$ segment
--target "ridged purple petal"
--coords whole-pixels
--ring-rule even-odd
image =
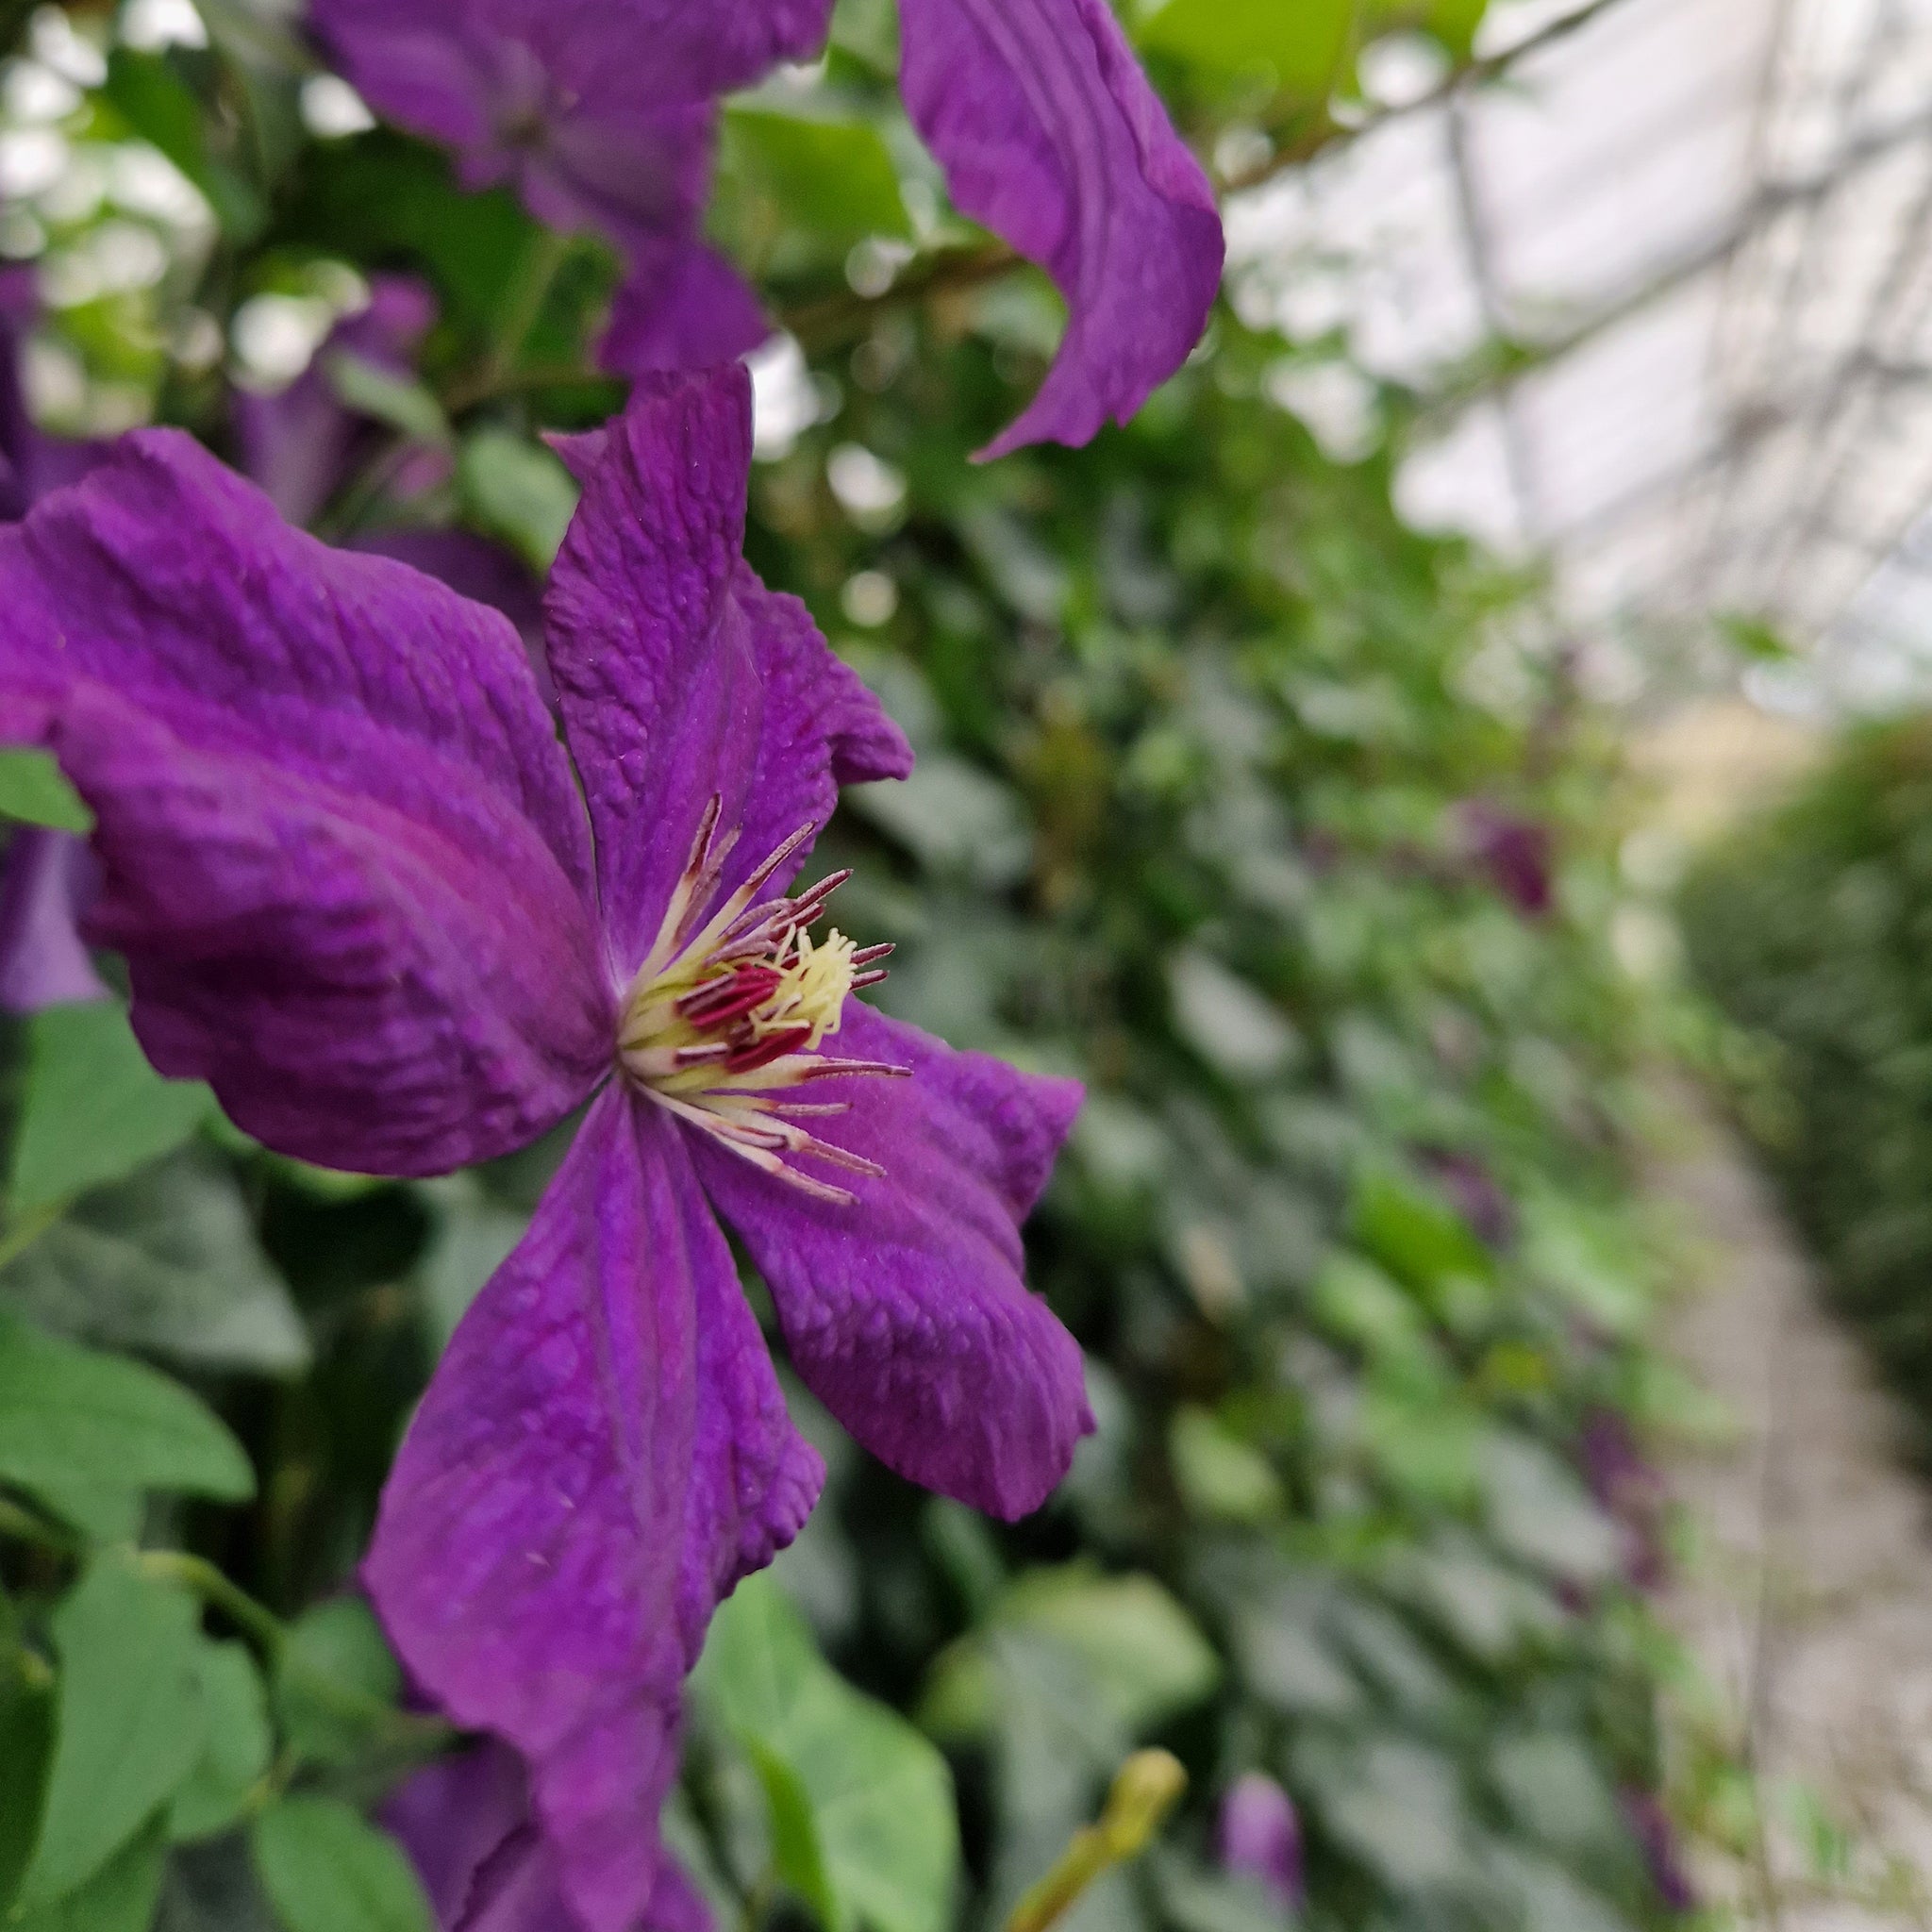
[[[128,957],[137,1032],[161,1072],[208,1079],[236,1121],[281,1151],[329,1165],[396,1174],[436,1172],[519,1147],[578,1103],[610,1065],[614,994],[597,961],[587,830],[570,772],[515,634],[505,619],[387,559],[334,552],[283,525],[266,500],[183,435],[158,430],[126,438],[109,461],[0,535],[0,738],[47,744],[94,811],[102,882],[85,933]]]
[[[1024,1280],[1019,1227],[1043,1186],[1082,1097],[1075,1082],[1031,1077],[985,1056],[958,1052],[853,1000],[827,1052],[909,1067],[910,1079],[846,1075],[812,1084],[811,1100],[850,1102],[846,1115],[811,1123],[820,1136],[887,1168],[883,1180],[826,1168],[818,1173],[858,1197],[850,1207],[817,1200],[757,1170],[715,1143],[692,1137],[704,1183],[770,1284],[791,1357],[802,1378],[861,1444],[902,1476],[1008,1520],[1036,1509],[1065,1474],[1079,1438],[1092,1429],[1078,1345]]]
[[[1218,290],[1224,245],[1211,189],[1136,62],[1107,0],[901,0],[902,91],[912,121],[945,171],[954,202],[1049,272],[1068,301],[1068,324],[1058,355],[1029,408],[981,454],[991,458],[1041,440],[1083,445],[1109,418],[1123,424],[1184,360],[1199,338]]]
[[[596,834],[603,914],[617,974],[627,975],[647,951],[708,800],[722,797],[722,826],[741,833],[723,878],[727,890],[799,826],[828,818],[841,782],[905,774],[910,750],[861,682],[833,656],[798,601],[768,592],[741,560],[751,436],[749,376],[733,366],[694,376],[658,376],[640,383],[625,412],[604,430],[564,447],[586,488],[556,565],[546,602],[550,668]]]
[[[588,1932],[628,1932],[660,1883],[655,1817],[676,1767],[681,1689],[718,1598],[792,1538],[817,1497],[823,1465],[791,1427],[758,1331],[675,1128],[651,1106],[613,1088],[596,1102],[525,1237],[460,1324],[397,1457],[365,1572],[372,1596],[411,1674],[458,1722],[508,1740],[530,1765],[538,1813],[572,1907]]]

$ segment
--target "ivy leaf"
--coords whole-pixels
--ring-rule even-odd
[[[877,130],[863,122],[740,106],[725,112],[721,142],[719,174],[724,225],[740,245],[761,252],[769,273],[791,275],[826,257],[840,258],[867,237],[908,238],[911,230],[892,159]]]
[[[1355,9],[1349,0],[1300,0],[1293,6],[1277,0],[1168,0],[1139,30],[1141,46],[1212,74],[1267,73],[1279,92],[1310,100],[1324,97],[1336,80],[1348,45]]]
[[[0,1477],[53,1499],[71,1492],[75,1483],[121,1493],[142,1489],[181,1492],[229,1502],[244,1500],[255,1491],[254,1473],[239,1442],[201,1400],[172,1380],[138,1363],[77,1347],[46,1336],[9,1317],[0,1317]]]
[[[32,1681],[23,1667],[26,1659],[8,1634],[0,1632],[0,1922],[14,1899],[39,1831],[54,1739],[54,1706],[51,1685]]]
[[[54,1756],[40,1832],[20,1892],[23,1907],[37,1909],[66,1900],[105,1868],[183,1782],[200,1756],[207,1729],[198,1660],[199,1607],[186,1593],[148,1579],[118,1557],[98,1557],[52,1615],[51,1631],[59,1664]]]
[[[274,1690],[276,1715],[289,1749],[303,1757],[324,1764],[349,1763],[364,1752],[372,1730],[393,1706],[402,1690],[402,1674],[369,1607],[358,1597],[340,1597],[312,1607],[295,1622],[276,1661]]]
[[[8,1932],[148,1932],[156,1913],[165,1871],[165,1840],[156,1819],[86,1882],[58,1900],[41,1907],[23,1910],[7,1921]]]
[[[8,1191],[8,1207],[16,1217],[46,1209],[104,1183],[119,1179],[180,1144],[207,1119],[215,1106],[209,1089],[198,1082],[169,1081],[153,1069],[133,1035],[125,1010],[113,1001],[50,1008],[35,1015],[27,1025],[26,1075]]]
[[[263,1254],[233,1174],[211,1151],[192,1145],[122,1181],[92,1191],[0,1274],[0,1304],[25,1313],[42,1328],[80,1339],[169,1355],[191,1364],[289,1374],[307,1366],[310,1343],[286,1284]]]
[[[254,1860],[264,1890],[290,1932],[435,1932],[432,1910],[410,1863],[396,1842],[341,1802],[325,1797],[293,1796],[283,1799],[258,1817],[252,1834]]]
[[[575,509],[579,490],[559,459],[546,450],[507,430],[487,427],[466,439],[458,458],[457,483],[467,511],[482,528],[512,544],[537,571],[549,571]]]
[[[772,1807],[774,1842],[786,1878],[833,1932],[857,1924],[874,1932],[941,1932],[948,1924],[959,1854],[950,1773],[933,1745],[894,1712],[854,1690],[822,1658],[800,1614],[769,1576],[743,1582],[718,1612],[693,1683],[718,1723],[741,1740],[758,1770]]]
[[[197,1659],[208,1732],[200,1758],[175,1796],[169,1815],[169,1835],[177,1841],[207,1838],[227,1829],[240,1820],[251,1791],[269,1768],[273,1748],[265,1688],[250,1652],[237,1641],[204,1644]]]

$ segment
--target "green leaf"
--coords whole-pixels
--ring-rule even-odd
[[[1162,1586],[1146,1575],[1105,1576],[1082,1562],[1029,1572],[1014,1584],[994,1614],[997,1624],[1050,1636],[1085,1664],[1103,1706],[1130,1736],[1149,1730],[1209,1695],[1220,1677],[1217,1656],[1189,1614]]]
[[[295,1622],[276,1661],[274,1689],[275,1712],[289,1748],[301,1757],[327,1765],[351,1762],[367,1751],[372,1728],[380,1724],[401,1692],[401,1672],[369,1607],[358,1597],[341,1597],[314,1606]]]
[[[1543,1445],[1524,1435],[1499,1428],[1491,1430],[1482,1448],[1481,1469],[1491,1531],[1506,1550],[1564,1581],[1585,1585],[1598,1583],[1615,1573],[1621,1560],[1621,1541],[1616,1526],[1591,1497],[1575,1473]]]
[[[227,1829],[240,1820],[252,1790],[269,1769],[273,1749],[265,1685],[248,1649],[237,1641],[204,1644],[197,1658],[208,1730],[200,1758],[175,1796],[169,1815],[169,1835],[176,1841],[205,1838]]]
[[[8,1932],[148,1932],[158,1907],[165,1868],[165,1840],[157,1818],[80,1887],[46,1906],[23,1910],[8,1920]]]
[[[261,1812],[252,1830],[252,1844],[258,1874],[272,1904],[291,1932],[434,1932],[433,1913],[413,1868],[398,1844],[342,1802],[325,1797],[291,1796]]]
[[[506,430],[486,427],[466,439],[458,458],[458,484],[467,510],[480,525],[514,545],[538,571],[550,569],[576,508],[578,489],[562,463],[547,450]]]
[[[242,174],[208,153],[201,104],[164,57],[134,50],[124,45],[111,51],[104,93],[137,134],[161,151],[205,195],[229,237],[242,242],[252,240],[265,225],[266,215],[259,193]]]
[[[112,1491],[152,1490],[202,1495],[224,1501],[242,1501],[254,1493],[254,1473],[243,1451],[223,1423],[191,1391],[145,1366],[56,1341],[9,1317],[0,1317],[0,1477],[51,1496],[75,1482]]]
[[[727,109],[722,141],[720,173],[727,192],[742,197],[750,206],[739,210],[739,225],[754,223],[787,239],[799,253],[841,255],[866,237],[906,238],[911,233],[895,167],[879,133],[865,122],[812,117],[745,107]]]
[[[40,1327],[79,1339],[169,1355],[187,1363],[288,1374],[307,1366],[308,1337],[285,1282],[262,1252],[238,1185],[225,1164],[206,1148],[190,1146],[120,1182],[89,1192],[73,1209],[0,1273],[0,1306],[27,1314]]]
[[[0,1638],[0,1922],[14,1899],[39,1833],[54,1740],[54,1697],[51,1684],[33,1681],[25,1669],[25,1655],[13,1647],[11,1638]]]
[[[1169,1454],[1177,1487],[1190,1508],[1201,1515],[1255,1523],[1266,1521],[1279,1513],[1285,1500],[1279,1477],[1262,1452],[1235,1436],[1208,1410],[1189,1405],[1176,1410],[1169,1427]]]
[[[799,1613],[770,1578],[757,1575],[740,1586],[716,1617],[693,1683],[717,1721],[738,1736],[754,1757],[773,1805],[774,1840],[788,1864],[787,1879],[808,1899],[824,1885],[816,1908],[832,1932],[855,1923],[875,1932],[945,1932],[956,1881],[958,1836],[949,1772],[933,1746],[895,1713],[853,1690],[821,1657]]]
[[[420,381],[400,375],[346,350],[335,350],[325,358],[325,371],[339,398],[352,410],[384,424],[419,441],[441,447],[452,441],[449,423],[434,394]]]
[[[8,1208],[17,1217],[48,1208],[106,1182],[117,1180],[183,1142],[211,1112],[214,1099],[204,1084],[166,1080],[147,1061],[118,1002],[103,1001],[44,1009],[28,1022],[26,1078],[8,1192]]]
[[[772,1841],[772,1864],[780,1881],[805,1902],[827,1927],[843,1927],[849,1919],[828,1878],[814,1805],[803,1778],[784,1757],[754,1734],[743,1737],[767,1801]]]
[[[1350,43],[1355,7],[1348,0],[1170,0],[1140,28],[1141,46],[1190,65],[1224,75],[1266,73],[1279,92],[1310,100],[1324,99],[1341,75],[1341,68]]]
[[[1494,1258],[1455,1209],[1420,1183],[1387,1170],[1372,1167],[1358,1175],[1351,1206],[1351,1230],[1359,1245],[1396,1278],[1420,1294],[1434,1313],[1455,1325],[1475,1315],[1477,1302],[1487,1305],[1485,1287],[1494,1277]]]
[[[51,755],[34,748],[0,749],[0,815],[32,824],[78,833],[91,832],[94,825],[93,814],[66,779]]]
[[[199,1668],[199,1610],[192,1597],[142,1576],[121,1557],[98,1557],[52,1615],[52,1638],[60,1663],[54,1759],[40,1833],[20,1893],[24,1905],[39,1907],[62,1900],[100,1872],[181,1784],[202,1753],[206,1724]]]

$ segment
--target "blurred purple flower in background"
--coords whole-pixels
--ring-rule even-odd
[[[289,523],[308,525],[348,479],[353,470],[383,444],[383,428],[345,405],[331,374],[335,358],[350,356],[395,378],[413,376],[413,355],[436,319],[436,301],[427,287],[415,277],[391,275],[373,277],[367,306],[341,320],[300,376],[273,394],[236,391],[232,423],[238,466],[263,489]]]
[[[1416,1158],[1474,1233],[1491,1247],[1507,1247],[1514,1239],[1516,1224],[1515,1206],[1481,1158],[1463,1151],[1426,1146],[1417,1151]]]
[[[597,231],[617,246],[628,268],[600,355],[607,368],[628,375],[731,360],[769,332],[753,293],[700,236],[719,96],[824,46],[830,0],[311,0],[311,22],[326,51],[378,112],[455,150],[465,184],[512,183],[533,213],[558,229]],[[1109,418],[1124,423],[1198,341],[1219,285],[1224,244],[1211,189],[1142,74],[1106,0],[903,0],[901,89],[913,124],[945,172],[955,203],[1050,274],[1068,302],[1068,325],[1056,361],[1030,407],[984,454],[1043,440],[1084,444]]]
[[[71,832],[23,824],[12,830],[0,871],[0,1008],[15,1014],[31,1013],[51,1006],[105,998],[108,991],[94,968],[78,930],[78,920],[93,891],[97,868],[84,840]]]
[[[18,265],[0,268],[0,522],[17,521],[42,493],[80,478],[110,447],[100,441],[61,438],[39,429],[30,415],[25,391],[24,356],[26,340],[41,311],[36,275],[32,267]]]
[[[1597,1409],[1587,1418],[1578,1445],[1578,1458],[1590,1491],[1617,1524],[1622,1545],[1624,1576],[1636,1590],[1659,1590],[1667,1579],[1668,1566],[1664,1531],[1668,1489],[1661,1472],[1643,1454],[1625,1418],[1612,1409]]]
[[[1240,1775],[1224,1796],[1218,1824],[1218,1847],[1222,1864],[1228,1872],[1257,1880],[1274,1905],[1286,1911],[1297,1910],[1305,1900],[1305,1886],[1301,1829],[1295,1807],[1284,1789],[1274,1779],[1256,1771]]]
[[[769,1285],[794,1368],[858,1440],[901,1474],[1004,1517],[1039,1507],[1091,1425],[1077,1346],[1023,1281],[1019,1233],[1078,1106],[1078,1089],[953,1050],[848,998],[876,957],[812,931],[838,875],[791,895],[788,884],[846,781],[904,774],[906,741],[791,599],[769,593],[741,558],[750,453],[750,381],[740,368],[643,384],[622,419],[566,448],[585,490],[547,593],[547,643],[568,756],[508,622],[388,558],[333,551],[284,525],[262,495],[175,432],[132,435],[92,476],[0,535],[0,738],[48,746],[95,814],[100,885],[84,930],[127,957],[136,1033],[163,1073],[208,1079],[237,1123],[277,1150],[327,1166],[407,1176],[508,1154],[590,1103],[575,1142],[524,1240],[461,1323],[397,1457],[365,1573],[372,1595],[414,1678],[461,1724],[506,1739],[526,1766],[543,1857],[586,1932],[679,1924],[652,1824],[677,1763],[681,1688],[718,1600],[793,1537],[817,1497],[823,1466],[793,1427],[713,1208],[731,1222]]]
[[[1474,862],[1486,874],[1491,885],[1525,915],[1538,918],[1549,911],[1554,900],[1553,867],[1553,838],[1549,826],[1510,813],[1485,800],[1467,801],[1460,810],[1462,831]]]
[[[1685,1865],[1679,1833],[1660,1799],[1653,1792],[1629,1788],[1620,1795],[1624,1815],[1643,1855],[1658,1896],[1667,1910],[1683,1914],[1698,1909],[1698,1893]]]

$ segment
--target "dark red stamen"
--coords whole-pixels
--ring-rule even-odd
[[[739,1074],[760,1068],[808,1044],[811,1038],[812,1028],[808,1025],[783,1029],[761,1040],[754,1040],[727,1057],[724,1063],[726,1073]]]
[[[728,974],[696,988],[676,1003],[676,1012],[691,1024],[702,1028],[713,1027],[746,1015],[769,999],[782,983],[782,974],[768,966],[741,965]]]

